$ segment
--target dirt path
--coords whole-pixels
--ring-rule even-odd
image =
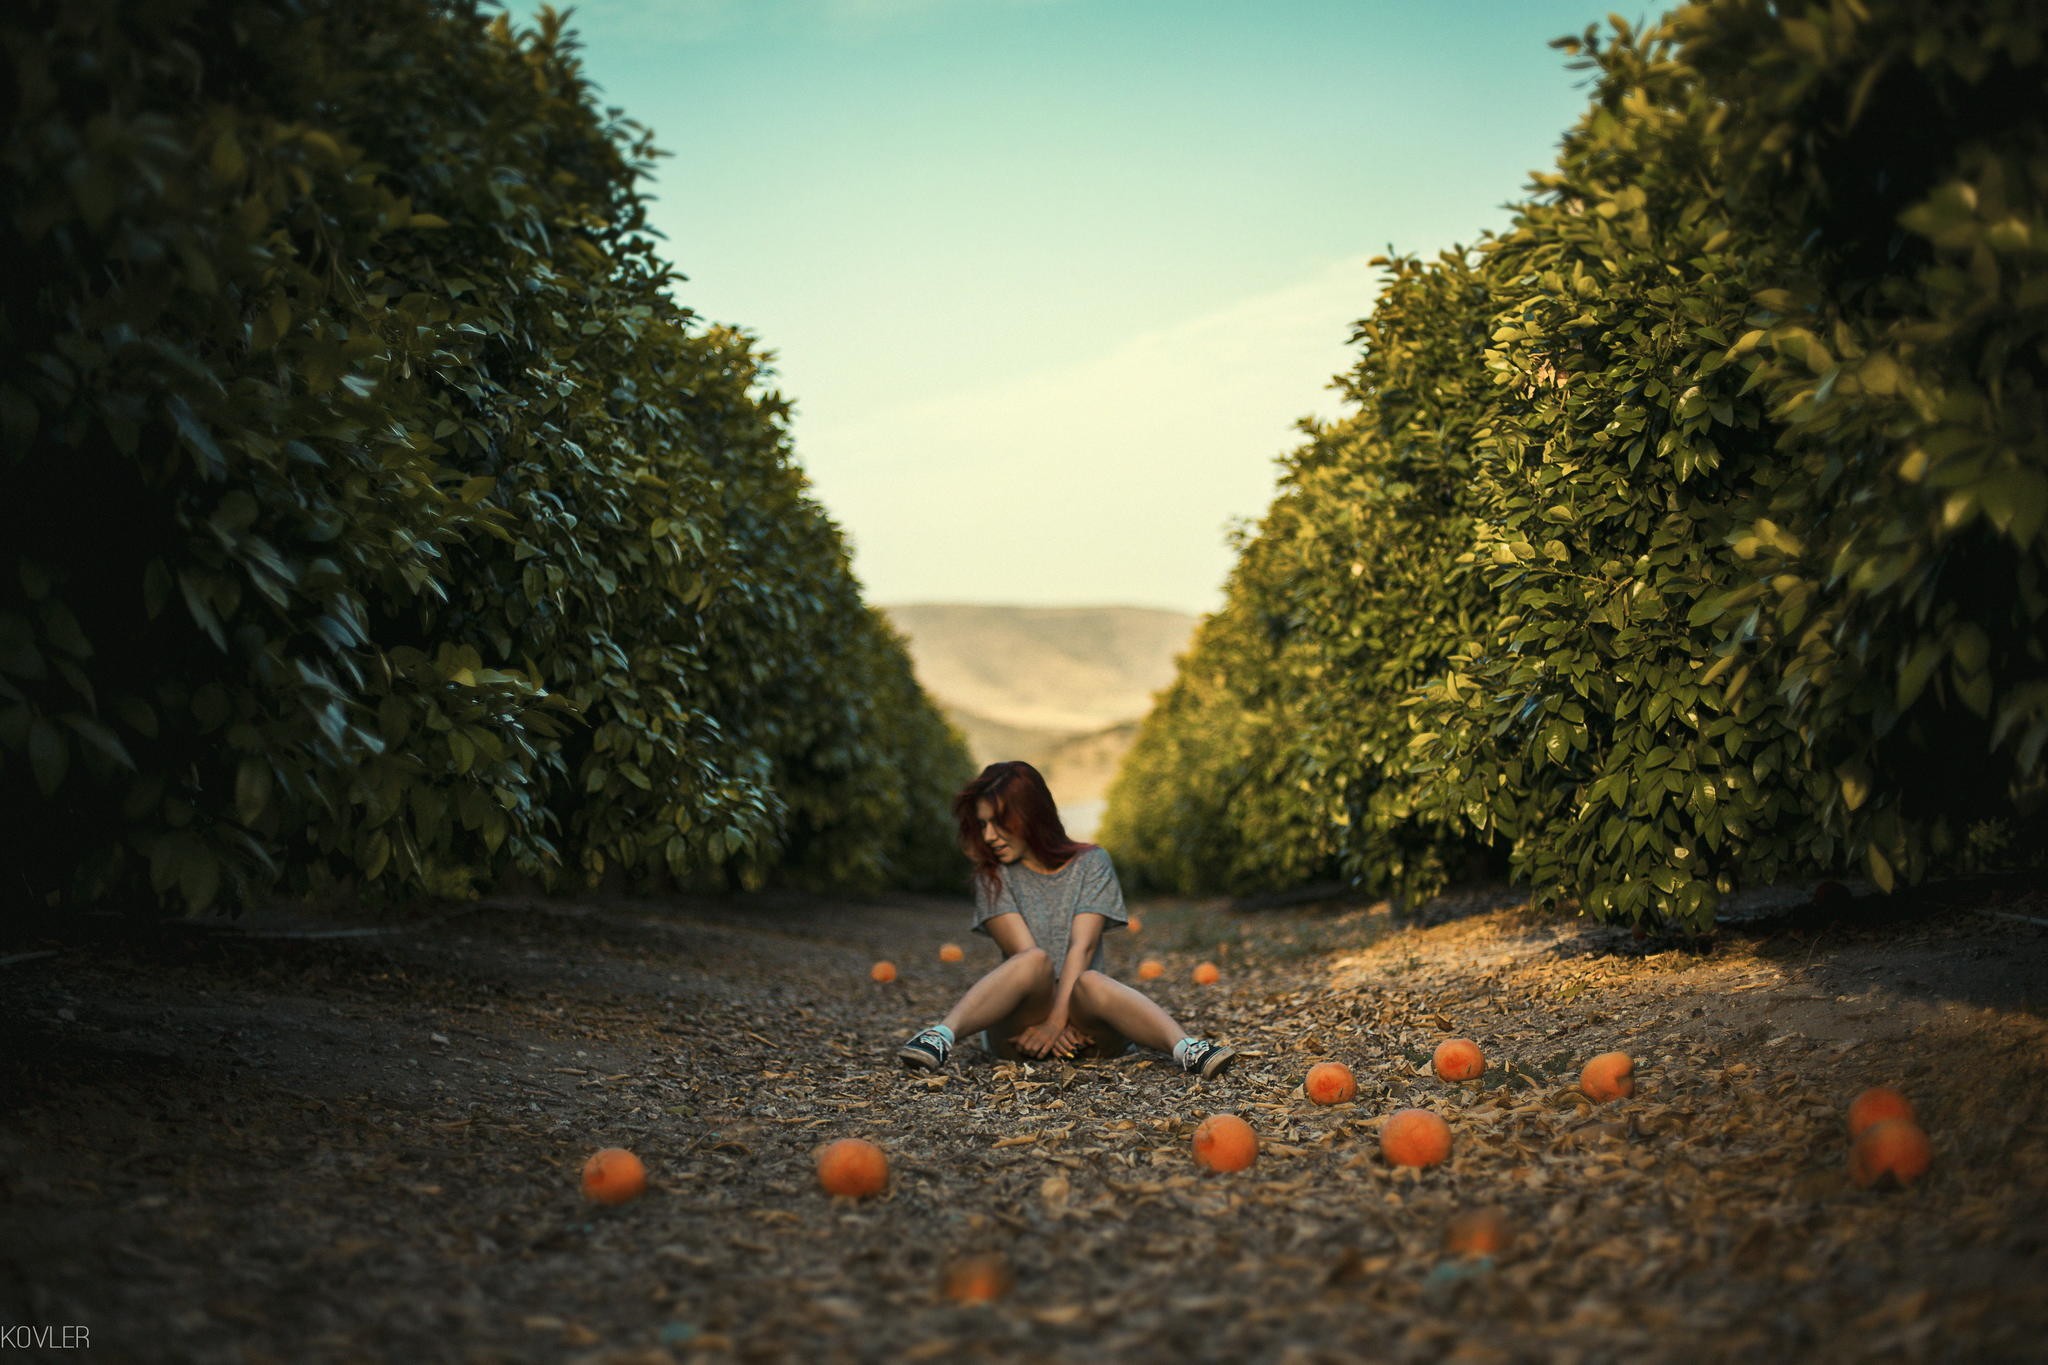
[[[305,940],[187,933],[147,952],[67,953],[0,966],[0,1330],[86,1328],[95,1361],[1392,1360],[2044,1359],[2048,1344],[2048,907],[2037,893],[1986,916],[1981,891],[1966,906],[1911,906],[1887,918],[1759,920],[1703,954],[1528,915],[1502,897],[1438,903],[1419,926],[1392,927],[1383,910],[1314,908],[1234,914],[1215,904],[1153,904],[1115,962],[1157,955],[1171,968],[1155,992],[1186,1023],[1246,1048],[1234,1072],[1197,1084],[1154,1056],[1083,1066],[994,1064],[965,1047],[937,1078],[904,1074],[888,1054],[991,960],[955,901],[528,904],[483,906],[396,936]],[[1937,1151],[1932,1175],[1906,1192],[1857,1191],[1844,1177],[1846,1099],[1883,1080],[1917,1101]],[[895,1185],[882,1200],[837,1204],[815,1187],[811,1149],[842,1134],[871,1137],[891,1154]],[[1411,1103],[1437,1109],[1458,1134],[1450,1163],[1422,1175],[1385,1168],[1374,1137],[1382,1115]],[[606,1144],[634,1148],[653,1173],[649,1196],[614,1210],[583,1204],[575,1180],[584,1156]],[[1193,1125],[1222,1109],[1248,1118],[1266,1145],[1247,1173],[1199,1176],[1187,1155]],[[1458,1262],[1440,1251],[1446,1218],[1477,1204],[1504,1207],[1519,1237],[1499,1262]],[[999,1306],[958,1307],[938,1292],[953,1257],[1004,1249],[1018,1284]],[[1596,1109],[1570,1090],[1584,1057],[1615,1047],[1639,1059],[1636,1097]],[[1478,1039],[1494,1064],[1480,1081],[1453,1087],[1427,1074],[1430,1049],[1451,1033]],[[1357,1069],[1359,1099],[1325,1110],[1300,1094],[1306,1065],[1327,1057]],[[1221,984],[1196,988],[1187,970],[1203,956],[1223,963]],[[866,978],[878,956],[902,968],[889,987]],[[969,948],[964,965],[936,960],[947,939]]]

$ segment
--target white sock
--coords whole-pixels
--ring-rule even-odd
[[[953,1030],[941,1022],[929,1027],[931,1031],[936,1032],[941,1035],[948,1046],[954,1045],[957,1041]]]

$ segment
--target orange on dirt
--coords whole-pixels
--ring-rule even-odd
[[[897,973],[893,963],[886,961],[878,961],[872,967],[870,973],[872,979],[880,984],[895,981]]]
[[[1505,1214],[1499,1208],[1482,1208],[1462,1211],[1451,1218],[1445,1227],[1444,1248],[1447,1253],[1465,1258],[1498,1257],[1505,1251],[1512,1239],[1511,1229]]]
[[[1892,1087],[1880,1085],[1868,1088],[1856,1096],[1849,1106],[1847,1119],[1850,1138],[1855,1139],[1874,1124],[1887,1119],[1902,1119],[1917,1122],[1917,1116],[1911,1103],[1901,1092]]]
[[[1460,1038],[1447,1040],[1439,1044],[1433,1055],[1432,1064],[1436,1075],[1444,1081],[1461,1082],[1478,1078],[1485,1069],[1484,1055],[1474,1041]]]
[[[1634,1090],[1633,1061],[1629,1054],[1616,1051],[1597,1055],[1587,1062],[1582,1071],[1579,1089],[1589,1099],[1597,1103],[1602,1103],[1632,1095]]]
[[[584,1197],[593,1202],[611,1205],[626,1203],[640,1196],[646,1189],[646,1171],[640,1159],[631,1152],[621,1148],[608,1148],[596,1152],[586,1162],[581,1173],[581,1187]]]
[[[1441,1117],[1425,1109],[1409,1108],[1396,1111],[1383,1122],[1380,1131],[1381,1154],[1390,1164],[1398,1166],[1427,1167],[1439,1164],[1449,1156],[1452,1145],[1452,1134],[1448,1125]]]
[[[1314,1064],[1307,1073],[1304,1086],[1308,1099],[1319,1105],[1329,1105],[1350,1101],[1356,1097],[1357,1087],[1354,1074],[1348,1066],[1333,1061]]]
[[[1126,922],[1126,932],[1135,933],[1142,931],[1142,922],[1139,916],[1131,915]]]
[[[1258,1141],[1256,1134],[1246,1122],[1234,1115],[1216,1114],[1208,1117],[1198,1126],[1193,1136],[1192,1149],[1196,1163],[1209,1170],[1226,1173],[1241,1170],[1251,1165],[1257,1155]]]
[[[1833,910],[1843,909],[1854,899],[1845,886],[1838,882],[1830,880],[1821,882],[1814,887],[1811,894],[1811,904],[1818,908]]]
[[[1193,981],[1198,984],[1212,984],[1219,980],[1220,972],[1215,963],[1205,961],[1195,967],[1192,974]]]
[[[841,1138],[817,1148],[816,1161],[818,1180],[827,1193],[836,1196],[858,1198],[879,1194],[886,1189],[889,1178],[889,1163],[883,1152],[871,1142],[856,1138]]]
[[[1140,964],[1137,971],[1137,975],[1140,980],[1154,980],[1164,975],[1166,969],[1162,963],[1155,959],[1145,959]]]
[[[946,1297],[957,1302],[970,1304],[989,1303],[1004,1297],[1012,1286],[1013,1276],[1006,1258],[999,1254],[991,1253],[966,1257],[953,1262],[946,1271],[943,1289]]]
[[[1891,1118],[1875,1122],[1856,1139],[1850,1154],[1849,1173],[1855,1184],[1865,1188],[1909,1185],[1925,1174],[1931,1163],[1931,1146],[1925,1132],[1911,1119]]]
[[[952,943],[947,943],[942,945],[938,951],[938,956],[941,961],[949,963],[958,962],[964,960],[964,951],[959,945]]]

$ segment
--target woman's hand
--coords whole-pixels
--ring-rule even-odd
[[[1068,1027],[1063,1021],[1057,1022],[1049,1019],[1030,1026],[1013,1036],[1011,1041],[1019,1052],[1032,1057],[1044,1057],[1056,1049]]]
[[[1068,1057],[1092,1044],[1094,1039],[1068,1022],[1049,1018],[1014,1035],[1011,1041],[1019,1052],[1035,1057],[1053,1055]]]

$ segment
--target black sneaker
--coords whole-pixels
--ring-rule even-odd
[[[953,1045],[935,1028],[927,1028],[911,1038],[899,1050],[897,1056],[904,1066],[935,1071],[943,1066]]]
[[[1219,1074],[1233,1062],[1237,1054],[1234,1048],[1198,1038],[1189,1044],[1182,1066],[1185,1072],[1198,1074],[1202,1078],[1207,1079]]]

